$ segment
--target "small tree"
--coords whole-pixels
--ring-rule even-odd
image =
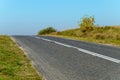
[[[48,27],[44,29],[43,29],[38,32],[38,35],[49,34],[53,32],[57,32],[56,31],[53,27]]]
[[[88,32],[94,30],[95,26],[95,24],[94,26],[95,21],[94,17],[84,17],[80,23],[79,26],[80,26],[80,30],[83,32]]]

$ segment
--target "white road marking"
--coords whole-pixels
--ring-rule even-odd
[[[55,43],[66,47],[70,47],[78,50],[78,51],[86,53],[94,56],[108,60],[116,63],[120,63],[120,60],[118,59],[117,59],[107,56],[100,54],[87,50],[73,46],[66,44],[61,43],[56,41],[43,38],[38,37],[34,37],[45,41],[46,41]]]

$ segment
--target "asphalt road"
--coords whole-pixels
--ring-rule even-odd
[[[44,36],[39,37],[33,36],[12,36],[16,41],[24,50],[27,54],[30,59],[32,60],[34,65],[39,72],[48,80],[120,80],[120,48],[109,46],[102,45],[79,41],[72,40],[59,38]],[[89,53],[91,54],[88,54]]]

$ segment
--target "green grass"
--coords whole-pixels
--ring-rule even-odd
[[[120,27],[112,26],[107,26],[105,27],[96,27],[93,31],[85,32],[86,33],[81,32],[80,28],[73,29],[67,30],[62,31],[50,34],[47,35],[51,36],[54,36],[59,37],[68,38],[76,40],[80,40],[90,42],[97,43],[108,44],[106,45],[120,46]]]
[[[20,49],[19,48],[16,44],[16,43],[12,41],[10,37],[6,36],[0,35],[0,80],[42,80],[41,78],[31,64],[29,59],[26,56],[22,50]]]

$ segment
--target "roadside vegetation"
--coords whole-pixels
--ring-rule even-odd
[[[0,35],[0,80],[42,80],[36,71],[31,64],[29,59],[26,56],[22,50],[18,48],[18,47],[15,42],[12,41],[10,37],[6,36]]]
[[[42,35],[49,34],[55,32],[57,32],[55,31],[57,30],[52,27],[48,27],[44,29],[43,29],[38,32],[38,35]]]
[[[95,25],[95,18],[93,17],[85,17],[80,21],[79,26],[79,28],[66,30],[57,32],[54,32],[46,35],[53,36],[67,38],[78,40],[81,40],[89,42],[100,43],[108,44],[118,46],[120,46],[120,26],[99,26]]]

